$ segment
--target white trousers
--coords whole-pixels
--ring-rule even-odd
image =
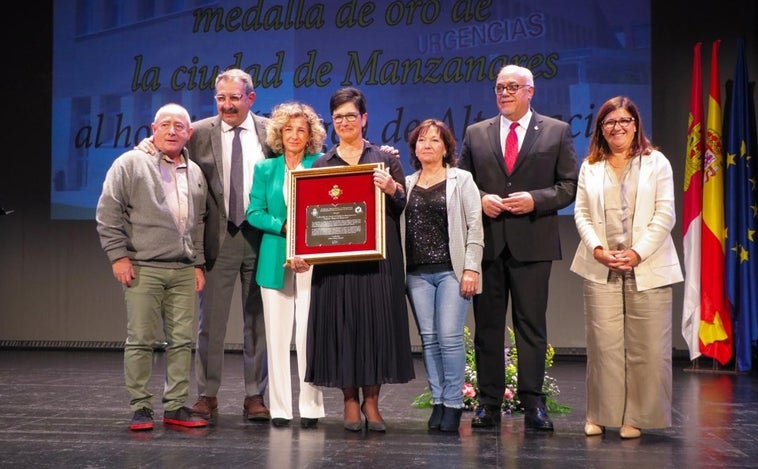
[[[266,333],[269,380],[268,386],[269,398],[269,408],[272,418],[293,419],[290,347],[292,339],[293,324],[295,328],[295,342],[300,389],[299,396],[299,413],[301,418],[320,418],[325,416],[322,392],[320,388],[304,381],[307,363],[306,356],[306,347],[312,268],[306,272],[297,274],[287,267],[285,271],[284,287],[280,289],[261,288]]]

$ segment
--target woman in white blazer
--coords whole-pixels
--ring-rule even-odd
[[[408,295],[422,341],[423,356],[434,407],[427,427],[445,432],[458,432],[463,406],[463,389],[465,369],[464,325],[472,297],[481,291],[481,263],[483,248],[482,208],[478,189],[470,173],[455,167],[455,139],[449,128],[442,121],[427,119],[416,127],[409,136],[410,162],[417,171],[406,177],[407,204],[400,223],[407,269],[406,280]]]
[[[628,97],[614,97],[603,104],[598,112],[588,154],[580,170],[574,217],[581,240],[570,269],[584,278],[584,302],[587,350],[587,417],[584,430],[587,436],[603,434],[605,427],[618,427],[621,438],[639,438],[642,428],[663,428],[671,425],[671,394],[672,390],[671,347],[672,284],[683,280],[678,257],[670,233],[675,224],[674,182],[670,162],[650,142],[644,132],[638,108]]]

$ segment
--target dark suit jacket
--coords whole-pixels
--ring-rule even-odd
[[[208,187],[207,208],[207,216],[205,224],[205,232],[204,245],[206,260],[206,268],[211,269],[217,257],[226,234],[228,219],[224,198],[221,132],[222,134],[221,120],[219,116],[214,116],[192,123],[193,133],[187,145],[190,158],[199,165],[206,179]],[[269,119],[253,114],[254,126],[266,158],[275,156],[266,143],[266,124]]]
[[[490,260],[498,257],[507,246],[515,259],[525,262],[559,260],[561,256],[557,211],[571,204],[575,197],[578,177],[578,164],[569,125],[561,121],[532,112],[532,117],[511,176],[507,174],[504,162],[500,131],[500,115],[469,126],[465,132],[458,166],[472,173],[482,196],[486,194],[496,194],[503,198],[513,192],[528,191],[535,201],[535,210],[529,214],[517,216],[505,212],[495,219],[483,215],[484,237],[485,246],[483,260]]]

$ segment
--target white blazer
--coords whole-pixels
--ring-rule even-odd
[[[670,234],[676,222],[672,168],[666,157],[659,150],[652,153],[641,157],[632,233],[631,247],[641,258],[640,264],[634,268],[637,290],[642,291],[683,281],[679,260]],[[581,164],[574,214],[576,226],[581,239],[570,269],[587,280],[603,284],[607,283],[609,269],[593,258],[593,249],[598,246],[609,248],[606,237],[603,186],[606,169],[604,160],[590,165],[586,160]]]

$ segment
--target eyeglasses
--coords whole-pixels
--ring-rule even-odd
[[[627,128],[631,123],[636,120],[632,117],[626,117],[618,119],[609,119],[602,122],[601,125],[605,130],[612,130],[617,124],[623,129]]]
[[[217,103],[222,104],[226,102],[227,100],[231,103],[233,104],[237,104],[241,101],[244,96],[242,95],[231,95],[227,97],[227,96],[219,94],[214,97]]]
[[[352,123],[356,121],[360,115],[359,113],[347,113],[345,114],[338,114],[332,115],[333,122],[336,124],[340,124],[344,121]]]
[[[506,91],[511,94],[515,94],[519,89],[532,86],[533,85],[527,84],[522,85],[514,83],[510,83],[506,85],[499,84],[494,87],[495,94],[499,95]]]

